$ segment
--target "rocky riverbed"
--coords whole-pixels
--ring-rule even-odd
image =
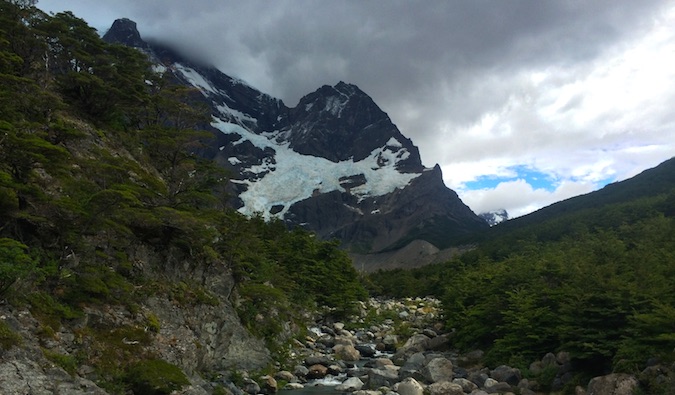
[[[545,377],[552,382],[540,383],[535,379],[526,378],[520,370],[510,366],[486,367],[482,364],[483,352],[479,349],[462,355],[452,349],[452,333],[443,328],[439,302],[433,298],[379,301],[372,299],[362,304],[360,314],[351,322],[320,322],[314,327],[309,328],[308,335],[301,341],[297,341],[292,355],[298,363],[288,369],[280,369],[273,374],[256,377],[240,371],[239,386],[227,388],[236,395],[272,394],[282,390],[288,395],[306,393],[318,394],[335,393],[350,393],[354,395],[475,395],[510,394],[531,395],[555,393],[563,389],[573,378],[570,357],[566,352],[546,354],[541,360],[532,362],[528,370],[529,376]],[[639,381],[634,375],[612,374],[592,379],[586,387],[578,386],[573,390],[576,395],[631,395],[639,388]]]

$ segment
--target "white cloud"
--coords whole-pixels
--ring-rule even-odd
[[[506,209],[510,218],[518,217],[554,203],[568,198],[593,191],[597,188],[595,184],[590,183],[565,181],[559,184],[557,188],[551,192],[544,189],[535,189],[523,179],[499,183],[494,189],[484,189],[460,191],[460,195],[464,203],[471,207],[474,212],[479,213],[500,209]]]

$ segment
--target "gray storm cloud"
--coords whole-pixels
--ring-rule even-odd
[[[302,96],[325,84],[333,84],[341,80],[357,84],[387,112],[402,132],[418,145],[425,165],[442,164],[447,184],[461,191],[464,179],[455,175],[469,164],[477,172],[524,163],[554,173],[557,178],[571,177],[577,169],[556,157],[573,157],[591,170],[598,160],[580,153],[612,150],[623,145],[657,145],[653,155],[638,155],[622,168],[625,150],[612,159],[618,178],[630,176],[637,160],[646,168],[673,155],[675,115],[669,109],[675,89],[675,73],[660,69],[653,71],[661,80],[652,97],[638,93],[649,81],[625,71],[653,66],[621,64],[633,46],[652,47],[648,53],[630,52],[630,59],[651,56],[668,56],[674,48],[666,39],[657,44],[659,23],[668,37],[674,37],[675,1],[652,0],[544,1],[535,0],[483,1],[321,1],[299,0],[264,1],[162,0],[119,0],[106,2],[41,0],[37,6],[52,12],[69,9],[103,33],[117,17],[127,17],[136,21],[143,38],[166,42],[282,100],[292,107]],[[603,97],[596,90],[610,90],[622,81],[636,81],[621,94]],[[613,103],[626,97],[637,97],[645,103]],[[499,201],[498,195],[486,199],[484,190],[483,201]],[[541,192],[531,194],[535,207]],[[654,58],[654,62],[667,62],[669,58]],[[613,77],[618,71],[627,75]]]

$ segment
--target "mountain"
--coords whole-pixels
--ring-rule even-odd
[[[353,84],[340,82],[333,86],[325,85],[305,96],[292,108],[236,78],[230,77],[213,67],[190,60],[161,44],[143,42],[133,20],[116,20],[103,39],[108,42],[124,44],[141,50],[155,63],[155,69],[179,84],[195,88],[202,94],[197,99],[211,110],[212,122],[204,127],[216,137],[200,154],[227,169],[232,176],[230,185],[231,205],[247,216],[260,215],[265,219],[280,218],[290,226],[302,226],[324,239],[339,239],[344,248],[353,252],[370,253],[399,249],[416,240],[424,240],[439,248],[452,247],[461,237],[488,227],[487,223],[472,212],[443,182],[440,167],[426,168],[422,165],[418,148],[398,130],[389,117],[367,94]]]
[[[496,225],[509,219],[507,211],[503,209],[496,210],[482,213],[479,214],[479,217],[486,221],[490,226]]]

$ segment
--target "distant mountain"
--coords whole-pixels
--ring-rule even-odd
[[[231,171],[231,204],[246,215],[260,215],[266,219],[279,218],[291,225],[301,225],[325,239],[338,238],[344,247],[354,252],[368,253],[398,249],[416,240],[424,240],[440,248],[451,246],[461,237],[488,227],[486,222],[473,213],[443,182],[440,167],[426,168],[422,165],[418,148],[398,130],[386,113],[381,110],[370,97],[355,85],[341,82],[333,86],[325,85],[302,98],[296,107],[287,107],[282,101],[257,90],[241,80],[228,76],[215,68],[197,63],[160,44],[143,42],[133,20],[116,20],[104,37],[105,41],[127,45],[145,52],[155,64],[156,70],[169,76],[177,83],[196,88],[201,92],[201,100],[212,110],[212,123],[203,127],[213,132],[216,137],[211,145],[199,153]]]
[[[612,183],[597,191],[567,199],[553,204],[526,215],[505,222],[476,237],[484,240],[507,234],[517,234],[520,230],[529,232],[536,228],[540,237],[544,237],[542,227],[550,223],[548,232],[562,235],[580,221],[595,226],[605,227],[625,219],[621,217],[614,217],[607,207],[634,203],[640,199],[666,195],[671,197],[666,201],[674,207],[663,207],[664,213],[675,213],[675,158],[671,158],[655,167],[644,171],[629,179],[619,182]],[[630,215],[640,215],[639,211]]]
[[[490,226],[496,225],[509,219],[509,216],[506,210],[502,209],[497,210],[481,213],[480,212],[479,217],[486,221]]]

